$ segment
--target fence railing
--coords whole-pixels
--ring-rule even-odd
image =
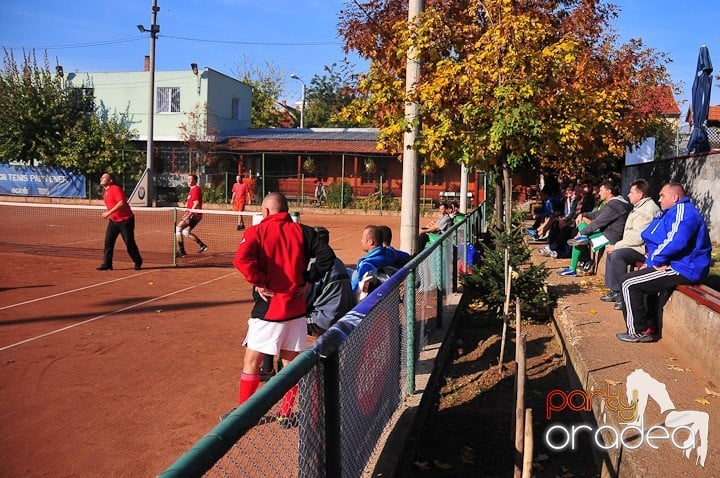
[[[359,477],[382,445],[383,434],[392,427],[403,406],[403,396],[415,394],[415,368],[430,329],[444,327],[442,313],[450,295],[458,286],[458,271],[462,272],[471,261],[472,247],[481,234],[482,222],[479,207],[456,224],[374,291],[295,359],[162,473],[162,477],[197,476],[257,476]],[[299,394],[295,426],[287,428],[275,420],[280,400],[299,381]]]

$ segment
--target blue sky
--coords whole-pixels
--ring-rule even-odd
[[[339,62],[345,57],[336,30],[338,12],[343,8],[344,0],[158,0],[160,33],[156,46],[156,67],[160,70],[187,69],[192,61],[233,76],[248,63],[261,67],[267,60],[287,75],[285,97],[290,103],[300,98],[300,82],[288,78],[293,71],[308,84],[313,75],[323,75],[323,66]],[[0,44],[6,48],[47,49],[52,62],[56,57],[67,71],[129,71],[142,69],[144,55],[149,53],[149,38],[135,27],[140,24],[150,27],[152,0],[70,0],[3,0],[0,4]],[[717,76],[720,63],[720,0],[615,0],[622,10],[615,24],[622,40],[641,37],[648,46],[668,53],[673,62],[668,66],[673,79],[683,87],[684,93],[677,98],[683,112],[687,107],[700,44],[708,45]],[[720,88],[713,87],[711,104],[720,104]],[[349,60],[363,70],[366,64],[351,54]]]

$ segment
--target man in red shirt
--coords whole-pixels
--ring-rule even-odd
[[[253,287],[254,306],[248,324],[248,332],[244,343],[247,347],[244,357],[243,369],[239,383],[238,403],[242,404],[256,391],[260,382],[260,366],[264,355],[279,355],[285,365],[306,348],[306,318],[307,314],[305,295],[310,283],[318,280],[334,266],[335,254],[327,242],[323,241],[313,228],[294,222],[289,215],[287,198],[280,193],[271,193],[263,200],[261,208],[264,219],[258,224],[247,228],[239,245],[233,263]],[[282,427],[293,426],[294,422],[290,419],[297,389],[296,384],[283,398],[278,419]],[[309,267],[310,258],[316,259]]]
[[[202,219],[202,214],[195,211],[202,209],[202,201],[203,197],[201,188],[197,184],[198,178],[196,174],[190,174],[186,177],[189,188],[188,198],[185,207],[187,210],[176,227],[176,235],[178,246],[176,253],[176,257],[186,257],[186,252],[184,246],[184,236],[192,239],[199,245],[198,254],[206,251],[209,247],[192,232],[195,227]]]
[[[102,213],[102,217],[108,219],[104,244],[104,256],[102,265],[96,268],[101,271],[112,270],[114,247],[117,237],[121,235],[126,245],[127,251],[134,263],[134,270],[140,270],[143,262],[134,238],[134,232],[135,224],[134,215],[127,201],[126,196],[121,188],[115,184],[112,175],[108,173],[103,173],[99,181],[104,190],[103,199],[108,210]]]
[[[248,186],[243,181],[242,175],[236,175],[236,183],[233,185],[232,190],[231,204],[233,205],[233,210],[237,212],[241,212],[245,210],[246,202],[249,202],[250,198],[250,192]],[[238,221],[237,230],[241,230],[245,229],[244,219],[241,213],[238,217]]]

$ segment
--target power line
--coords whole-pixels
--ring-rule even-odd
[[[166,35],[160,34],[159,37],[178,40],[206,43],[234,44],[243,45],[272,46],[314,46],[337,45],[343,43],[338,41],[297,42],[270,42],[221,40],[195,38]],[[84,48],[131,42],[148,39],[145,34],[140,36],[128,37],[110,40],[82,43],[54,45],[31,47],[40,50],[48,50],[69,49]],[[10,49],[18,49],[26,47],[10,47]]]
[[[164,35],[160,34],[160,37],[182,40],[211,43],[237,44],[246,45],[273,46],[313,46],[334,45],[341,44],[343,43],[338,41],[322,42],[268,42],[246,41],[219,40],[194,38]]]

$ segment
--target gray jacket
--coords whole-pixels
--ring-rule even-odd
[[[344,264],[340,259],[336,258],[332,269],[326,273],[319,281],[312,283],[305,300],[308,310],[308,324],[315,324],[321,328],[326,330],[339,319],[355,306],[355,296],[353,292],[350,277]]]
[[[629,202],[621,196],[617,196],[612,198],[599,210],[583,213],[583,217],[592,220],[581,233],[584,235],[591,235],[601,231],[612,245],[622,239],[626,220],[629,212],[632,208]]]
[[[651,197],[646,197],[637,203],[628,215],[625,225],[623,235],[621,240],[615,243],[615,248],[631,248],[640,253],[645,254],[644,242],[641,236],[642,231],[646,229],[653,219],[661,213],[660,209]]]

